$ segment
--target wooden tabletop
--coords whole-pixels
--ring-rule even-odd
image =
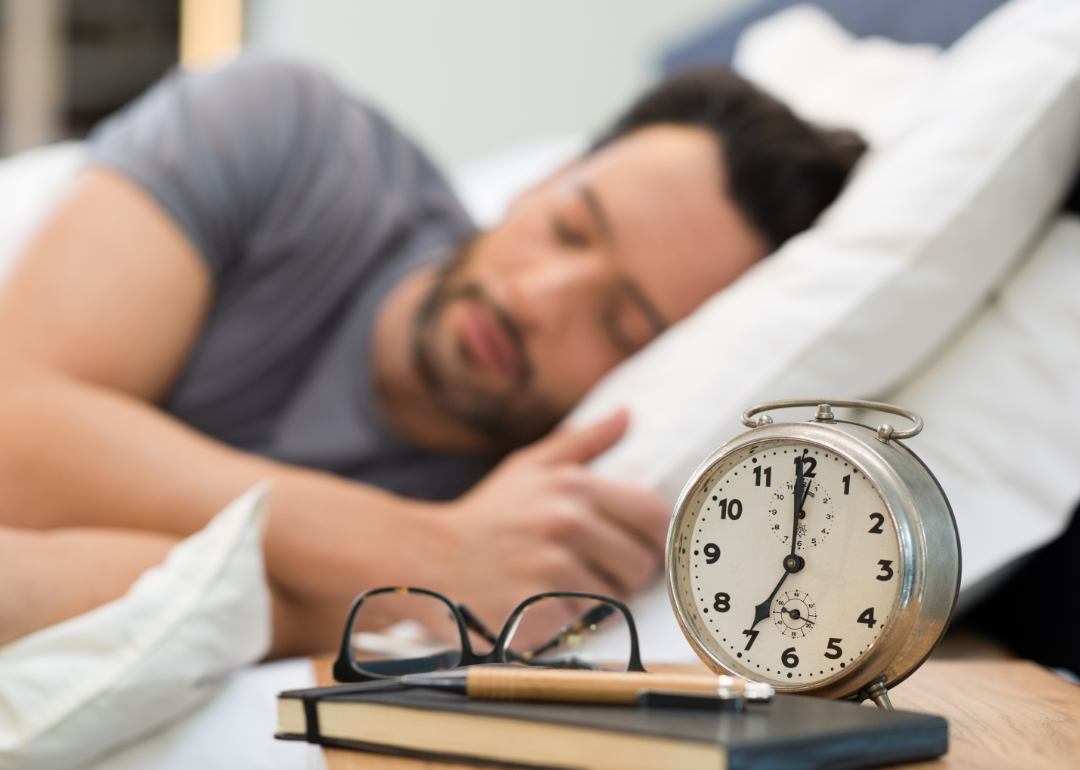
[[[1009,659],[993,648],[980,649],[979,644],[970,642],[952,654],[948,650],[928,662],[889,695],[896,709],[933,713],[948,718],[950,733],[950,751],[939,761],[904,765],[907,770],[982,770],[986,768],[1014,768],[1026,770],[1080,768],[1080,687],[1029,661]],[[482,770],[479,766],[415,760],[361,752],[326,749],[328,770]],[[314,661],[319,684],[332,684],[328,660]],[[652,666],[651,670],[706,672],[704,666]]]

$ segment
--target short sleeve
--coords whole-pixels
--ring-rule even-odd
[[[257,55],[205,74],[174,72],[131,105],[96,128],[90,139],[91,159],[123,173],[147,191],[182,228],[219,278],[245,251],[248,239],[284,191],[303,192],[328,162],[325,152],[334,145],[326,134],[341,131],[341,125],[374,119],[339,91],[325,76],[300,65]]]

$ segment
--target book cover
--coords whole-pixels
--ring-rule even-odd
[[[937,716],[879,709],[803,696],[778,695],[772,704],[750,704],[742,713],[603,705],[471,700],[455,693],[366,684],[284,692],[279,697],[279,738],[431,759],[454,760],[513,767],[586,768],[629,770],[636,768],[705,768],[734,770],[764,768],[855,768],[930,759],[948,751],[948,724]]]

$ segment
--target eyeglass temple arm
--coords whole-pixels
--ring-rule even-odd
[[[486,641],[492,645],[496,644],[497,640],[496,636],[463,604],[459,604],[457,607],[467,627]]]
[[[565,626],[545,643],[527,653],[526,658],[534,657],[554,648],[560,646],[568,635],[576,633],[586,627],[603,621],[618,610],[610,604],[600,604],[584,613],[578,618]]]

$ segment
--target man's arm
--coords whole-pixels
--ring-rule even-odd
[[[565,432],[511,456],[476,490],[455,503],[440,505],[409,500],[317,471],[291,467],[232,449],[186,427],[155,408],[184,364],[212,301],[212,282],[198,253],[176,224],[138,187],[113,171],[90,169],[30,246],[0,297],[0,523],[27,528],[117,527],[186,536],[202,527],[217,510],[259,479],[274,478],[275,490],[265,549],[275,603],[275,653],[302,653],[333,646],[349,601],[358,591],[379,585],[410,584],[442,589],[496,625],[516,602],[539,590],[576,589],[622,594],[641,586],[658,567],[667,513],[653,496],[592,477],[580,465],[616,441],[625,427],[625,415],[583,431]]]
[[[163,561],[168,551],[177,541],[175,537],[156,533],[96,528],[83,529],[69,528],[41,531],[0,526],[0,582],[5,588],[0,594],[0,645],[88,611],[123,595],[143,571]]]

